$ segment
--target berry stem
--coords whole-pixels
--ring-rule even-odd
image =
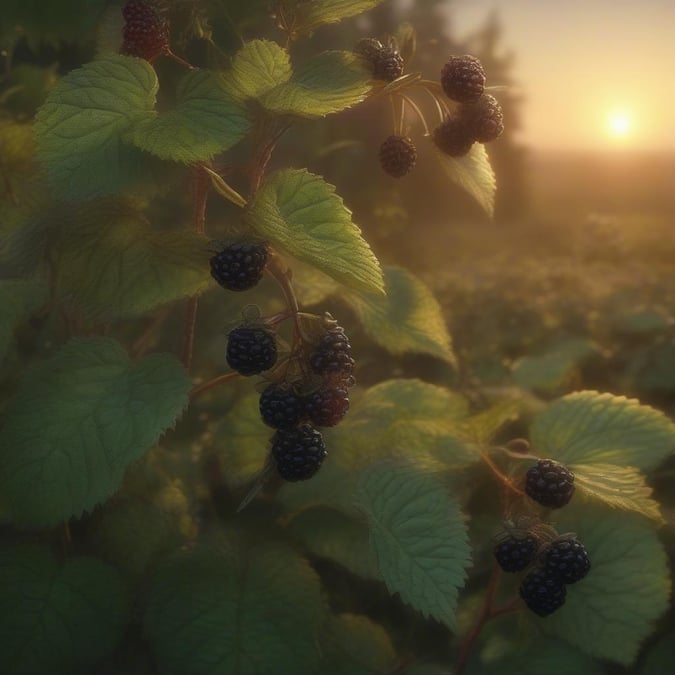
[[[199,298],[196,296],[189,299],[185,314],[184,325],[182,360],[184,366],[186,370],[190,369],[192,362],[195,328],[198,310]]]
[[[250,180],[250,193],[252,197],[258,190],[262,181],[264,174],[273,152],[279,140],[290,127],[291,123],[286,123],[274,131],[269,139],[261,148],[253,164]]]
[[[512,481],[499,469],[489,456],[488,452],[484,451],[480,453],[481,458],[490,469],[497,479],[510,491],[520,497],[523,497],[525,493],[514,485]]]
[[[164,54],[174,61],[182,65],[190,70],[198,70],[198,68],[194,66],[187,61],[181,57],[177,55],[170,49],[164,52]]]
[[[423,126],[426,136],[430,135],[429,129],[424,116],[421,110],[417,105],[411,98],[406,95],[399,92],[398,95],[413,109]]]
[[[189,394],[190,403],[192,402],[197,398],[207,391],[215,387],[240,377],[240,374],[236,372],[231,372],[214,378],[194,387]]]

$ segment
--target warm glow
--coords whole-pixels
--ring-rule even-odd
[[[631,129],[631,121],[628,115],[622,112],[620,113],[612,113],[608,119],[609,130],[614,137],[621,138],[627,136]]]

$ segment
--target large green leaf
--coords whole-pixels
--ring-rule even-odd
[[[40,306],[46,297],[46,287],[43,283],[32,280],[10,279],[12,280],[0,280],[0,306],[3,310],[0,314],[0,364],[3,361],[11,342],[15,328]]]
[[[243,105],[233,99],[226,89],[221,75],[209,71],[199,70],[185,76],[178,87],[176,107],[166,112],[141,118],[133,126],[129,133],[129,138],[136,146],[161,158],[182,162],[191,162],[211,159],[214,155],[230,148],[245,136],[251,125]]]
[[[273,41],[266,40],[253,40],[245,44],[234,57],[231,68],[225,75],[226,89],[239,99],[259,98],[276,87],[290,79],[292,72],[288,52]]]
[[[558,529],[574,530],[589,552],[592,566],[588,575],[581,581],[569,587],[565,605],[553,615],[537,621],[546,632],[559,636],[592,656],[618,662],[627,666],[633,662],[644,639],[653,631],[655,621],[669,608],[670,582],[666,553],[653,527],[643,518],[635,514],[612,511],[603,506],[582,505],[568,506],[557,522]]]
[[[386,297],[348,293],[343,296],[344,300],[352,306],[365,330],[372,340],[394,354],[412,352],[429,354],[450,363],[454,362],[451,341],[440,306],[428,288],[414,276],[405,270],[395,267],[384,267]]]
[[[72,558],[62,566],[46,548],[30,545],[0,547],[0,649],[2,653],[2,672],[8,675],[71,675],[95,670],[96,663],[112,652],[125,630],[127,618],[127,602],[125,590],[115,570],[94,558]]]
[[[447,177],[472,196],[491,218],[494,214],[494,205],[496,190],[496,179],[486,151],[484,145],[475,143],[467,155],[460,157],[452,157],[439,150],[435,151],[439,161]]]
[[[569,466],[575,475],[575,484],[578,489],[590,497],[601,501],[613,508],[638,512],[660,524],[664,522],[657,502],[651,497],[652,489],[645,484],[645,476],[636,468],[607,464],[581,464]]]
[[[155,653],[160,672],[169,675],[263,675],[269,673],[312,673],[318,661],[317,627],[324,610],[318,578],[306,562],[285,545],[258,539],[250,544],[223,541],[219,546],[182,553],[163,562],[150,588],[144,622],[146,634]]]
[[[615,464],[634,467],[647,471],[654,468],[667,457],[671,455],[675,446],[675,425],[662,413],[633,399],[590,391],[583,391],[568,395],[554,402],[536,418],[532,428],[531,437],[532,444],[540,454],[559,460],[567,464]]]
[[[328,114],[335,113],[363,101],[370,88],[371,73],[365,68],[362,59],[348,52],[336,51],[329,51],[316,56],[300,66],[294,73],[291,79],[268,92],[261,100],[265,108],[278,114],[288,114],[308,118],[322,117]]]
[[[124,143],[123,136],[135,120],[146,116],[153,110],[158,83],[154,69],[146,60],[120,55],[108,55],[69,73],[53,88],[36,117],[35,130],[38,149],[38,155],[58,196],[65,198],[87,198],[112,193],[134,184],[147,169],[140,151]]]
[[[452,629],[456,627],[455,613],[459,590],[463,587],[470,558],[470,550],[464,517],[456,501],[448,492],[446,486],[432,476],[412,467],[382,463],[374,465],[362,474],[355,497],[355,504],[366,516],[369,524],[371,546],[383,579],[391,593],[399,593],[402,600],[428,616],[438,619]]]
[[[313,2],[302,2],[302,0],[283,0],[283,6],[285,10],[291,13],[292,20],[291,24],[293,32],[298,35],[312,32],[321,25],[339,22],[344,19],[360,14],[379,5],[384,0],[320,0]]]
[[[130,462],[140,457],[177,418],[187,403],[190,380],[178,360],[166,354],[154,354],[133,364],[120,344],[110,339],[73,339],[48,360],[36,364],[26,372],[14,397],[6,407],[3,426],[0,430],[0,498],[15,522],[37,526],[51,526],[90,509],[107,498],[117,489]]]
[[[379,293],[384,293],[384,282],[379,263],[356,225],[352,222],[351,213],[344,205],[342,200],[335,192],[335,188],[320,177],[303,170],[284,169],[269,176],[251,202],[245,216],[248,223],[271,242],[291,255],[312,265],[344,284],[361,291]]]
[[[141,213],[121,203],[94,203],[80,211],[75,222],[64,228],[57,246],[57,263],[60,292],[72,297],[89,318],[107,320],[114,318],[138,316],[158,306],[200,293],[210,285],[207,240],[191,231],[164,231],[153,229]]]

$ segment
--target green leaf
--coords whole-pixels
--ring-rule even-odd
[[[375,465],[362,474],[355,497],[355,505],[366,515],[370,530],[370,542],[382,577],[391,593],[399,593],[403,601],[420,611],[443,622],[452,630],[456,627],[456,611],[458,594],[466,578],[466,569],[470,563],[470,548],[464,518],[455,499],[449,495],[446,486],[432,476],[410,467],[381,463]]]
[[[496,179],[489,160],[487,153],[483,144],[475,143],[467,155],[460,157],[451,157],[436,149],[436,154],[447,177],[473,197],[488,215],[492,218],[494,214],[494,205],[496,190]]]
[[[402,354],[410,352],[429,354],[452,364],[454,360],[451,342],[441,308],[429,289],[420,281],[407,271],[396,267],[384,267],[386,297],[350,293],[343,295],[344,300],[354,309],[365,331],[372,340],[393,354]]]
[[[514,399],[506,399],[496,403],[491,407],[464,420],[460,425],[463,436],[481,446],[491,443],[502,427],[520,417],[521,409],[521,403]]]
[[[324,610],[318,578],[306,562],[285,545],[266,540],[257,540],[249,544],[222,543],[219,548],[203,549],[182,553],[163,561],[151,586],[144,620],[145,632],[155,653],[160,672],[169,675],[233,675],[273,673],[312,673],[317,663],[316,630]]]
[[[612,464],[632,466],[645,471],[653,469],[672,453],[675,446],[675,425],[662,413],[633,399],[590,391],[583,391],[571,394],[555,401],[536,418],[532,428],[531,441],[539,453],[568,464]]]
[[[57,269],[61,293],[72,297],[89,318],[100,320],[138,316],[158,306],[201,293],[211,284],[208,261],[210,255],[205,238],[190,231],[165,231],[153,229],[141,213],[124,203],[96,202],[80,210],[74,223],[64,228],[57,245]]]
[[[361,291],[372,293],[384,293],[384,280],[378,261],[351,218],[351,212],[345,207],[341,198],[335,192],[335,188],[320,177],[303,170],[286,169],[277,172],[268,177],[251,202],[245,216],[248,223],[271,242],[291,255],[316,267],[341,283]]]
[[[2,653],[3,672],[9,675],[32,675],[47,673],[51,675],[71,675],[75,673],[95,671],[95,664],[112,652],[124,633],[128,612],[126,594],[119,577],[114,569],[93,558],[72,558],[61,566],[47,549],[32,545],[0,547],[0,649]]]
[[[312,32],[321,25],[335,23],[347,18],[358,15],[379,5],[384,0],[320,0],[316,2],[304,3],[298,0],[289,3],[285,2],[284,5],[289,4],[289,8],[293,15],[292,27],[295,34],[304,34]]]
[[[574,530],[587,549],[592,563],[591,571],[581,582],[569,587],[565,605],[554,614],[543,620],[535,619],[546,632],[560,637],[592,656],[617,662],[627,666],[634,662],[642,641],[653,631],[655,621],[669,608],[670,583],[667,556],[655,530],[645,519],[635,514],[612,511],[605,507],[576,504],[567,507],[557,523],[558,529]]]
[[[0,362],[1,364],[11,343],[15,329],[33,313],[42,303],[46,299],[47,289],[43,283],[33,280],[11,279],[13,280],[0,280],[0,306],[3,310],[0,314]]]
[[[5,410],[4,425],[0,431],[0,493],[3,503],[15,522],[40,527],[53,526],[72,516],[78,516],[108,498],[119,486],[129,463],[140,457],[177,418],[185,407],[191,383],[182,366],[174,357],[164,354],[154,354],[133,364],[120,344],[110,339],[73,339],[52,357],[28,370]]]
[[[35,130],[39,158],[47,172],[51,184],[60,197],[69,199],[88,198],[117,191],[133,185],[147,169],[139,151],[123,142],[123,136],[133,123],[153,110],[158,84],[155,71],[146,60],[120,55],[108,55],[69,73],[51,91],[36,117]]]
[[[233,60],[231,68],[225,75],[226,89],[236,97],[242,100],[253,98],[259,98],[276,87],[290,79],[292,72],[288,52],[273,41],[266,40],[254,40],[247,43],[238,51]]]
[[[601,501],[613,508],[637,512],[661,524],[665,523],[658,504],[652,497],[652,488],[646,485],[644,476],[637,468],[620,466],[609,464],[581,464],[569,466],[575,476],[575,484],[578,489],[590,497]]]
[[[675,661],[675,631],[671,631],[650,648],[639,672],[642,675],[663,675],[671,670]]]
[[[127,136],[136,146],[163,159],[181,162],[192,162],[211,159],[215,155],[228,149],[244,138],[251,125],[247,117],[245,108],[227,92],[221,75],[203,70],[197,70],[186,75],[178,86],[176,108],[160,114],[154,113],[135,122]]]
[[[288,529],[313,554],[319,557],[328,558],[342,565],[353,573],[365,578],[379,579],[377,568],[370,556],[368,530],[364,523],[337,510],[321,506],[304,510],[290,521]]]
[[[306,118],[315,118],[338,112],[363,101],[370,89],[370,82],[372,75],[365,67],[362,59],[348,52],[336,51],[329,51],[318,55],[300,66],[289,81],[279,85],[262,97],[261,102],[266,109],[279,114],[295,115]]]
[[[324,656],[318,671],[323,675],[370,675],[393,672],[396,660],[396,654],[390,638],[382,626],[375,623],[366,617],[352,614],[343,614],[336,616],[331,616],[322,631],[321,644]]]

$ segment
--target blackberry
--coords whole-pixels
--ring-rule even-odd
[[[521,584],[519,591],[521,597],[529,609],[541,617],[548,616],[559,608],[565,603],[566,595],[566,587],[558,578],[540,570],[535,570],[526,575]]]
[[[382,144],[380,148],[379,155],[380,162],[384,171],[392,177],[399,178],[408,173],[415,166],[417,155],[416,149],[410,138],[394,135],[390,135]]]
[[[375,79],[390,82],[395,80],[402,75],[403,67],[403,60],[397,50],[385,46],[375,57],[372,62],[373,68],[373,75]]]
[[[350,403],[347,389],[340,387],[324,387],[314,392],[307,397],[305,409],[308,417],[315,426],[326,427],[331,427],[336,425],[344,418],[348,411]]]
[[[536,465],[528,470],[526,475],[525,492],[535,501],[544,506],[551,508],[561,508],[569,502],[574,492],[574,474],[562,464],[549,459],[538,460]]]
[[[226,359],[229,366],[242,375],[248,376],[260,373],[269,369],[276,363],[277,355],[277,348],[274,333],[262,327],[238,326],[229,333],[227,345]]]
[[[555,576],[562,582],[566,584],[572,584],[584,578],[590,570],[591,564],[587,550],[582,543],[573,538],[560,538],[550,544],[544,555],[544,569],[549,576]]]
[[[308,424],[303,424],[297,428],[289,430],[280,430],[276,432],[272,440],[272,454],[277,465],[277,469],[280,475],[284,480],[293,482],[308,479],[315,475],[327,454],[321,433]]]
[[[441,84],[445,93],[450,99],[462,103],[470,103],[478,100],[483,93],[486,79],[485,72],[479,59],[469,55],[451,56],[441,71]]]
[[[436,146],[444,153],[453,157],[458,157],[466,155],[469,151],[474,143],[474,139],[468,126],[463,118],[459,116],[452,116],[447,118],[444,122],[434,129],[433,134],[433,140]]]
[[[511,536],[497,544],[494,550],[494,556],[501,568],[506,572],[518,572],[524,570],[533,561],[538,548],[538,540],[530,534],[522,538],[518,538]]]
[[[122,9],[125,22],[123,30],[123,40],[122,53],[138,57],[151,61],[162,53],[168,51],[169,43],[169,35],[167,23],[152,4],[144,0],[129,0]]]
[[[494,140],[500,136],[504,131],[503,114],[501,106],[495,97],[489,94],[483,94],[476,103],[466,105],[462,107],[461,115],[472,133],[473,138],[480,143],[486,143]]]
[[[379,40],[372,38],[364,38],[359,40],[353,51],[358,55],[363,57],[373,64],[381,52],[385,49],[383,45]]]
[[[295,427],[305,416],[305,408],[303,399],[291,388],[283,385],[271,384],[260,395],[259,408],[262,419],[267,425],[276,429],[289,429]]]
[[[269,250],[267,244],[249,243],[236,243],[225,248],[210,259],[211,275],[224,289],[235,291],[243,291],[255,287],[262,277],[267,260]]]
[[[350,343],[342,327],[337,325],[328,329],[319,342],[317,346],[310,355],[309,360],[310,368],[317,374],[333,380],[349,378],[353,370],[355,363],[352,355]]]

